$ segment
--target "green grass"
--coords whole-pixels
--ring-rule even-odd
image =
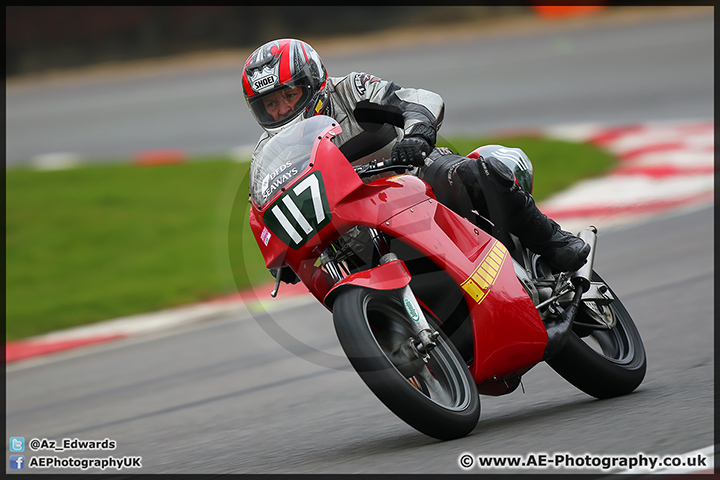
[[[6,339],[10,341],[58,329],[195,302],[234,292],[249,285],[271,280],[247,224],[247,163],[238,163],[222,158],[206,158],[181,165],[146,167],[98,164],[72,170],[38,172],[24,169],[11,169],[6,172]],[[535,196],[540,200],[582,178],[604,172],[614,164],[611,156],[589,145],[529,138],[500,139],[452,139],[448,142],[460,153],[465,154],[480,144],[496,143],[523,148],[535,165]]]
[[[226,160],[209,160],[163,167],[93,166],[72,170],[45,172],[13,170],[7,172],[6,205],[6,336],[10,340],[55,329],[207,299],[234,291],[233,275],[227,272],[228,236],[242,235],[229,220],[236,189],[241,191],[242,199],[247,199],[247,181],[240,187],[249,166]]]

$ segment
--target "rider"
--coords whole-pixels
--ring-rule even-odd
[[[269,139],[287,126],[316,115],[327,115],[336,120],[343,129],[333,140],[353,165],[366,163],[373,159],[390,158],[394,165],[415,166],[410,171],[430,184],[438,200],[470,220],[488,212],[489,205],[502,210],[508,221],[508,230],[519,238],[524,246],[547,259],[552,265],[564,271],[577,271],[585,262],[591,248],[577,237],[560,229],[558,224],[539,211],[531,195],[520,188],[512,171],[496,157],[503,155],[518,163],[528,162],[527,157],[519,148],[508,149],[498,146],[484,146],[478,159],[458,155],[443,147],[435,148],[436,136],[444,117],[444,102],[440,96],[427,90],[403,87],[369,74],[353,72],[343,77],[328,77],[322,59],[310,45],[298,39],[281,39],[266,43],[253,52],[246,61],[242,76],[243,92],[251,113],[264,131],[253,153],[253,161]],[[281,280],[296,280],[293,272],[282,272]]]

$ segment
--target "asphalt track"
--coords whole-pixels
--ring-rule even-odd
[[[536,453],[676,455],[714,444],[713,334],[713,209],[709,207],[599,234],[596,270],[608,281],[635,319],[648,351],[648,374],[637,392],[621,398],[597,401],[576,390],[542,364],[524,376],[524,389],[503,397],[482,397],[481,423],[468,438],[442,443],[421,435],[395,417],[369,392],[341,355],[328,313],[315,304],[293,304],[271,312],[216,320],[166,334],[101,345],[7,367],[6,430],[8,437],[112,439],[119,445],[111,452],[43,452],[48,455],[85,457],[142,456],[142,473],[463,473],[457,462],[461,453],[502,455]],[[484,97],[498,103],[481,109],[462,100],[474,87],[465,81],[445,86],[450,107],[445,129],[474,117],[479,129],[532,125],[546,117],[562,122],[587,121],[623,122],[667,118],[712,118],[712,17],[653,22],[632,29],[615,26],[566,34],[572,50],[552,48],[558,37],[544,35],[495,39],[496,79]],[[363,69],[402,82],[420,73],[411,67],[389,71],[402,53],[403,62],[421,65],[426,54],[446,62],[459,53],[448,45],[420,52],[389,50],[382,60],[360,55],[353,60],[330,57],[327,65],[336,70]],[[569,55],[570,72],[554,67],[557,77],[545,70],[551,60]],[[106,144],[128,149],[157,148],[141,140],[126,146],[117,135]],[[521,81],[516,75],[534,60],[536,82]],[[447,77],[430,73],[426,88],[435,89]],[[548,99],[546,105],[523,106],[522,98]],[[607,75],[593,84],[593,65],[599,65]],[[200,71],[177,82],[208,81]],[[103,143],[88,134],[87,154]],[[476,114],[478,110],[498,113],[503,122]],[[516,73],[500,83],[501,68]],[[199,107],[206,99],[195,98],[185,105]],[[244,143],[243,132],[233,128],[237,143]],[[198,132],[196,146],[211,141]],[[216,122],[223,115],[195,115]],[[512,52],[523,56],[523,62],[510,61]],[[129,91],[153,79],[126,86]],[[512,472],[554,473],[527,469]],[[635,48],[627,48],[629,39],[636,39]],[[132,116],[132,104],[121,110]],[[500,108],[504,97],[511,110]],[[220,93],[209,103],[221,103]]]
[[[343,357],[332,328],[331,315],[315,303],[294,305],[273,312],[240,319],[234,317],[194,326],[167,335],[126,341],[70,352],[7,368],[7,435],[35,438],[113,439],[119,446],[112,452],[48,453],[59,456],[102,457],[142,456],[142,473],[462,473],[457,460],[462,453],[506,455],[536,453],[586,455],[676,455],[713,444],[713,234],[712,209],[708,208],[628,228],[599,233],[596,270],[608,281],[635,319],[648,353],[648,371],[642,386],[627,397],[598,401],[575,389],[542,363],[523,377],[524,393],[519,389],[506,397],[483,397],[480,424],[468,438],[441,443],[416,432],[389,412],[363,384]],[[525,470],[537,473],[551,473],[555,470]]]

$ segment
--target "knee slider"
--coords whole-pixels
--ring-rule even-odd
[[[494,157],[489,156],[485,158],[481,157],[478,160],[481,164],[482,169],[494,184],[499,191],[509,192],[513,192],[518,189],[518,187],[515,181],[515,176],[509,167]]]

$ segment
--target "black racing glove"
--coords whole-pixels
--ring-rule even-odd
[[[416,124],[412,128],[405,136],[402,140],[398,141],[394,146],[391,155],[391,161],[393,165],[407,165],[420,166],[424,165],[424,161],[433,149],[435,144],[436,132],[435,128],[430,125],[424,124]]]
[[[424,160],[427,155],[432,149],[427,141],[421,137],[405,137],[394,145],[391,156],[393,165],[409,165],[420,166],[424,165]]]
[[[274,269],[270,269],[270,273],[271,273],[273,277],[277,278],[278,270],[280,273],[280,281],[290,284],[297,284],[300,280],[299,278],[291,268],[286,266],[280,268]]]

